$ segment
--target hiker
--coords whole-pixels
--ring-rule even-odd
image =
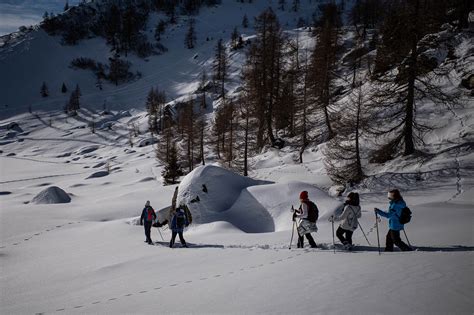
[[[350,192],[345,200],[343,212],[337,216],[331,216],[329,219],[330,222],[342,221],[337,230],[336,235],[343,245],[345,249],[351,249],[353,245],[352,241],[352,237],[353,233],[357,228],[359,224],[357,219],[361,217],[361,210],[359,197],[358,193]]]
[[[318,230],[316,224],[318,217],[319,212],[317,206],[313,202],[309,200],[307,191],[302,191],[299,198],[301,203],[300,207],[294,212],[293,217],[293,222],[297,218],[301,219],[300,223],[297,230],[299,236],[298,241],[297,248],[304,248],[304,237],[305,235],[310,244],[311,248],[316,248],[317,246],[312,236],[311,237],[311,232],[317,232]]]
[[[389,208],[387,212],[381,210],[377,208],[374,208],[375,213],[381,216],[389,219],[389,230],[386,237],[386,244],[385,251],[392,252],[394,243],[398,247],[403,251],[411,251],[412,249],[405,243],[401,240],[400,235],[400,231],[404,229],[404,225],[400,223],[400,217],[402,213],[402,209],[406,208],[406,204],[401,195],[399,190],[395,189],[388,192]]]
[[[168,215],[168,219],[163,222],[162,225],[164,225],[168,223],[170,229],[172,228],[171,223],[176,210],[177,199],[178,193],[178,187],[176,187],[172,198],[172,203],[170,209],[169,207]],[[189,209],[184,203],[180,203],[180,208],[181,206],[184,210],[188,219],[190,225],[192,222],[192,217],[191,213]]]
[[[176,236],[179,235],[180,241],[182,245],[182,247],[187,247],[186,243],[184,239],[183,234],[184,228],[188,226],[190,223],[189,219],[188,221],[188,216],[185,210],[185,205],[180,205],[175,211],[173,215],[171,220],[171,224],[172,236],[170,242],[170,248],[173,248],[175,241]]]
[[[151,229],[153,222],[156,218],[156,214],[154,210],[151,206],[149,201],[147,201],[143,210],[142,213],[140,220],[140,225],[144,225],[146,239],[145,242],[149,243],[147,244],[153,245],[153,243],[151,239]]]

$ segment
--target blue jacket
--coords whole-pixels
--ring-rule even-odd
[[[189,221],[186,212],[180,208],[179,207],[173,215],[171,222],[171,229],[172,231],[177,233],[181,233],[184,231],[184,227],[189,225]],[[183,226],[182,227],[178,227],[177,220],[178,212],[180,213],[178,214],[183,214],[184,216],[185,221]]]
[[[376,213],[381,216],[389,219],[389,228],[392,230],[399,231],[404,229],[404,225],[399,222],[399,217],[401,216],[402,210],[402,209],[406,207],[406,205],[405,201],[401,200],[395,201],[392,200],[391,202],[390,200],[388,212],[383,211],[379,209],[376,210]]]

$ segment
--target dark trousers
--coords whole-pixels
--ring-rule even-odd
[[[170,247],[172,247],[174,245],[175,241],[177,235],[179,235],[179,237],[180,241],[183,246],[186,246],[186,243],[183,236],[183,232],[177,232],[173,231],[172,233],[172,237],[170,243]]]
[[[343,245],[348,244],[352,245],[352,239],[353,231],[347,230],[340,227],[339,227],[336,232],[336,235]]]
[[[315,242],[310,233],[305,234],[305,235],[308,241],[312,248],[313,247],[317,247]],[[298,239],[297,247],[299,248],[303,248],[304,246],[304,236],[302,235],[300,235]]]
[[[394,244],[398,247],[403,251],[410,251],[411,249],[408,245],[401,240],[400,235],[400,231],[390,230],[389,230],[386,237],[386,246],[385,251],[393,251],[393,246]]]
[[[144,227],[146,239],[146,242],[152,242],[151,237],[151,233],[152,221],[146,221],[145,219],[144,223]]]

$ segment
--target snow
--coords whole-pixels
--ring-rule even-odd
[[[157,246],[145,245],[142,227],[136,223],[146,199],[158,210],[168,208],[176,185],[163,186],[159,175],[162,167],[156,164],[152,147],[129,149],[115,145],[113,134],[120,131],[98,131],[94,134],[87,130],[69,128],[83,122],[57,118],[52,128],[38,122],[37,118],[26,115],[16,119],[31,138],[4,146],[1,158],[0,257],[2,262],[0,313],[55,313],[63,308],[65,313],[156,313],[158,305],[161,313],[275,313],[472,313],[473,306],[473,200],[472,151],[465,147],[445,152],[422,166],[428,170],[445,169],[425,176],[422,181],[381,173],[373,179],[373,186],[361,191],[363,214],[360,222],[371,243],[367,245],[361,230],[356,230],[353,241],[361,246],[352,253],[332,252],[332,232],[327,217],[341,204],[338,200],[328,196],[326,192],[331,186],[323,172],[318,150],[307,152],[304,165],[292,163],[292,154],[270,150],[260,168],[255,168],[251,180],[216,165],[200,166],[181,180],[179,200],[189,201],[199,195],[200,201],[189,205],[197,221],[184,232],[190,249],[167,248],[170,232],[167,228],[160,229],[165,242],[153,227],[152,236]],[[406,187],[402,192],[414,214],[406,231],[410,241],[419,251],[378,254],[372,207],[386,208],[386,189],[393,186]],[[301,190],[307,190],[320,209],[319,231],[314,236],[321,249],[288,249],[292,225],[290,207],[298,205],[298,197]],[[60,207],[23,202],[31,200],[39,190],[53,185],[63,187],[74,196],[74,201]],[[87,167],[105,167],[104,161],[111,161],[111,167],[123,170],[92,180],[84,180],[92,173]],[[398,162],[398,170],[410,174],[412,165],[409,160]],[[383,245],[387,224],[380,222],[380,240]],[[60,141],[61,129],[73,133]],[[461,168],[458,174],[454,170],[456,155]],[[459,116],[468,125],[472,116]],[[179,303],[169,296],[178,296],[186,302]],[[13,151],[18,154],[14,157],[4,156]],[[206,184],[207,194],[202,191],[202,184]],[[128,118],[119,118],[118,125]]]
[[[197,18],[198,33],[215,37],[209,44],[200,36],[198,49],[191,51],[183,50],[181,23],[163,42],[171,51],[147,61],[134,60],[134,69],[144,72],[141,80],[117,87],[105,84],[104,91],[96,91],[88,72],[71,70],[67,66],[73,57],[86,56],[105,61],[109,48],[98,39],[87,40],[75,47],[60,46],[57,40],[37,30],[13,47],[0,48],[1,98],[0,131],[0,145],[0,314],[52,313],[79,314],[233,313],[336,314],[472,314],[474,310],[474,208],[473,101],[469,100],[458,107],[433,110],[430,103],[422,104],[418,116],[439,126],[425,135],[427,157],[400,157],[388,163],[369,165],[365,171],[368,176],[359,187],[346,187],[345,194],[353,190],[360,192],[362,209],[361,225],[370,242],[369,246],[359,228],[354,232],[355,251],[332,250],[332,226],[327,218],[341,206],[342,199],[324,169],[322,152],[324,145],[307,147],[300,165],[289,146],[282,149],[267,148],[251,160],[250,177],[243,177],[211,161],[182,178],[179,185],[164,186],[160,174],[164,167],[155,160],[155,146],[129,146],[129,125],[135,122],[141,129],[138,139],[149,139],[145,133],[147,118],[143,111],[144,99],[152,85],[165,89],[172,99],[187,100],[194,91],[203,66],[209,69],[215,40],[221,36],[227,37],[246,11],[249,21],[270,2],[262,1],[252,5],[229,1],[227,5],[205,9]],[[406,226],[406,233],[416,251],[378,254],[373,207],[387,209],[386,190],[400,188],[413,214],[412,222]],[[144,234],[138,220],[146,200],[150,200],[162,220],[170,205],[175,187],[179,187],[178,201],[189,204],[194,220],[184,235],[190,248],[167,248],[171,232],[165,227],[161,229],[162,239],[156,228],[152,229],[153,247],[144,243]],[[298,195],[304,189],[319,208],[318,232],[313,235],[320,248],[289,249],[293,225],[291,207],[299,206]],[[79,82],[87,109],[81,109],[76,117],[68,117],[60,110],[66,99],[58,90],[64,80],[70,89]],[[44,188],[50,194],[51,186],[62,187],[74,201],[58,205],[29,202]],[[456,49],[461,73],[471,66],[472,39],[464,38]],[[39,98],[39,86],[45,79],[53,93],[48,100]],[[283,20],[291,25],[295,14],[275,10]],[[234,71],[240,66],[244,56],[237,52],[232,56]],[[379,223],[381,246],[387,231],[387,221]],[[105,99],[110,115],[102,115],[92,108],[101,109]],[[93,118],[99,127],[93,134],[88,127]],[[238,88],[238,78],[234,77],[228,91]],[[309,16],[313,13],[308,7],[304,14]],[[29,104],[34,113],[26,113]]]

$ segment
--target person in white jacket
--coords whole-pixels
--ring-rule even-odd
[[[351,192],[347,197],[344,207],[343,212],[338,216],[332,216],[329,221],[342,221],[336,232],[336,235],[346,249],[350,249],[352,246],[352,237],[353,233],[357,228],[359,224],[357,219],[361,218],[361,210],[359,197],[358,193]]]
[[[313,232],[317,232],[318,230],[316,224],[319,215],[319,211],[315,203],[309,200],[308,194],[307,190],[300,193],[300,198],[301,206],[295,210],[293,217],[293,221],[295,221],[297,217],[301,220],[298,226],[298,243],[297,248],[304,248],[304,237],[305,235],[310,244],[311,248],[316,248],[317,246],[311,234]]]

